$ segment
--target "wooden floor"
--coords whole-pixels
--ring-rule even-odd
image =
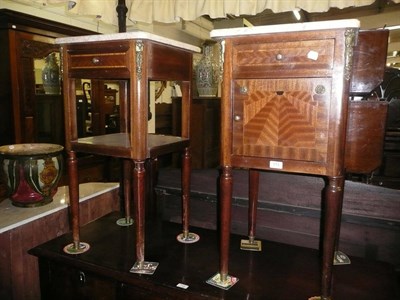
[[[265,241],[263,241],[263,252],[242,251],[239,247],[241,237],[232,234],[231,245],[230,274],[239,278],[239,282],[227,291],[209,285],[205,281],[218,271],[219,258],[218,253],[218,232],[194,227],[191,231],[200,235],[200,241],[194,244],[181,244],[176,241],[176,236],[180,231],[180,224],[165,222],[153,222],[146,230],[146,260],[159,262],[159,267],[153,275],[140,275],[128,273],[135,260],[134,235],[134,226],[120,227],[114,224],[120,214],[113,213],[83,227],[81,233],[83,241],[90,243],[91,247],[90,251],[76,256],[67,255],[62,252],[62,247],[71,240],[71,235],[66,235],[36,248],[33,253],[48,257],[56,261],[70,264],[75,267],[83,268],[88,267],[92,272],[98,269],[103,275],[112,276],[129,285],[136,285],[155,291],[159,295],[165,292],[165,297],[144,297],[139,299],[241,299],[304,300],[319,294],[319,256],[316,250]],[[352,257],[352,265],[334,266],[334,286],[333,295],[335,300],[388,300],[399,299],[399,287],[393,268],[388,264],[368,261]],[[189,287],[185,290],[175,287],[181,282]]]

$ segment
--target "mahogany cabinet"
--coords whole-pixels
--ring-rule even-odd
[[[49,142],[64,145],[63,108],[61,94],[46,94],[40,87],[40,72],[35,64],[35,60],[42,60],[51,53],[59,51],[59,46],[54,43],[56,37],[83,35],[93,32],[43,19],[2,8],[0,12],[0,47],[2,55],[2,62],[0,66],[0,98],[2,108],[0,112],[0,145],[30,142]]]
[[[215,30],[210,33],[212,37],[220,41],[223,51],[223,78],[222,91],[221,124],[220,227],[221,232],[219,273],[209,279],[209,283],[225,289],[235,284],[236,278],[228,272],[232,191],[233,185],[232,168],[244,168],[250,170],[249,205],[249,244],[254,242],[259,170],[298,173],[324,176],[327,182],[323,199],[324,214],[322,252],[321,299],[329,299],[331,294],[332,271],[339,229],[344,185],[344,158],[346,135],[347,105],[354,47],[357,39],[359,23],[356,19],[336,21],[268,26],[249,28]]]
[[[30,143],[37,142],[52,143],[64,145],[64,132],[62,94],[46,94],[42,88],[41,77],[41,63],[50,53],[59,53],[59,46],[54,43],[56,37],[83,35],[93,32],[6,9],[0,9],[0,50],[2,55],[0,66],[0,145],[19,143]],[[0,199],[6,197],[6,189],[0,177]]]

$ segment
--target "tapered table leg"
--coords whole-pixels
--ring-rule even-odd
[[[78,162],[75,151],[68,151],[67,153],[68,157],[67,162],[69,181],[69,197],[72,220],[71,219],[73,242],[64,247],[64,252],[70,254],[80,254],[89,250],[91,245],[80,241],[80,224],[79,201],[79,192],[78,169]]]
[[[183,229],[182,233],[177,236],[177,240],[182,243],[193,243],[197,242],[200,238],[197,234],[189,232],[190,208],[190,195],[191,173],[191,159],[190,150],[187,146],[184,151],[182,158],[182,169],[181,173],[182,193],[181,197],[182,205],[182,223]]]
[[[340,225],[338,222],[341,211],[343,198],[344,178],[341,176],[337,177],[329,177],[325,193],[325,217],[323,237],[323,246],[322,269],[321,296],[322,300],[331,299],[332,276],[334,257],[336,238],[336,234]]]
[[[338,227],[337,231],[336,232],[335,243],[334,264],[335,265],[346,265],[351,263],[351,261],[349,257],[343,252],[339,250],[339,246],[341,223],[343,200],[342,200],[340,204],[340,207],[337,221]],[[343,183],[339,183],[339,185],[343,187],[341,191],[341,196],[343,199],[344,185],[345,185],[344,181],[344,177],[342,177]]]
[[[143,161],[134,161],[134,187],[134,205],[136,241],[136,261],[130,272],[134,273],[147,274],[153,274],[158,266],[158,262],[149,262],[145,261],[145,208],[146,186],[146,174],[144,164],[146,163]]]
[[[131,209],[130,202],[131,204],[132,184],[132,165],[130,160],[124,159],[123,162],[123,179],[124,199],[124,203],[125,217],[117,220],[117,224],[121,226],[129,226],[133,224],[133,220],[131,216]]]
[[[238,278],[229,275],[228,272],[229,250],[230,238],[231,214],[232,190],[233,186],[232,167],[224,166],[221,171],[220,179],[220,208],[221,212],[220,229],[220,268],[219,273],[215,274],[211,278],[207,280],[207,283],[223,289],[228,289],[234,285],[238,280]]]
[[[242,250],[261,251],[262,245],[260,240],[255,240],[256,225],[257,211],[258,195],[259,187],[259,171],[254,169],[249,169],[249,196],[248,219],[248,234],[249,240],[241,240],[241,244],[240,246]]]

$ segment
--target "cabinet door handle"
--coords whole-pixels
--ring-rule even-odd
[[[92,63],[94,64],[98,64],[100,61],[100,59],[96,57],[92,58]]]
[[[235,121],[240,121],[241,120],[241,116],[239,115],[235,115],[234,118]]]
[[[79,271],[79,282],[82,287],[84,285],[86,281],[86,277],[84,272],[83,271]]]

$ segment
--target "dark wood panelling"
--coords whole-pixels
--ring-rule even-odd
[[[319,245],[320,227],[319,228],[321,195],[324,184],[322,177],[316,177],[268,172],[262,172],[260,176],[260,184],[256,234],[258,238],[317,249]],[[400,260],[398,254],[400,250],[400,191],[350,181],[346,181],[345,185],[344,202],[341,231],[340,249],[348,254],[375,260],[386,261],[399,266]],[[218,170],[213,169],[207,170],[196,170],[192,172],[191,199],[191,223],[196,226],[207,228],[216,229],[218,203],[217,186]],[[180,222],[180,199],[179,170],[160,170],[157,191],[159,202],[159,208],[163,215],[164,219],[175,222]],[[247,235],[248,175],[246,171],[238,170],[234,173],[234,183],[232,221],[232,232],[245,236]]]

